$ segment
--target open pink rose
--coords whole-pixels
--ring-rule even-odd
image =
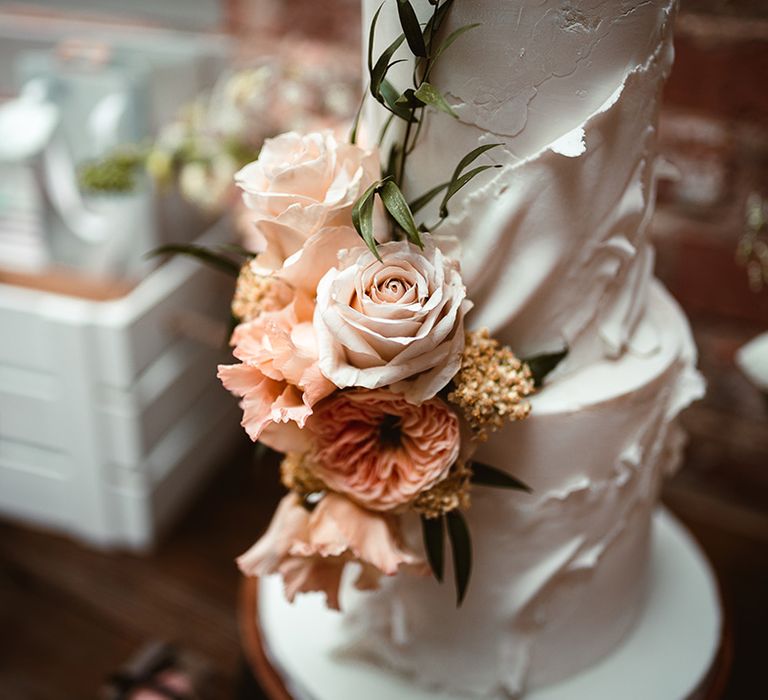
[[[292,493],[283,498],[266,533],[248,551],[238,558],[238,565],[245,575],[258,576],[279,573],[283,576],[287,598],[292,602],[298,592],[322,591],[326,594],[328,606],[339,610],[339,585],[344,566],[350,561],[359,561],[363,568],[356,582],[357,588],[376,588],[380,574],[395,575],[401,566],[414,567],[420,574],[425,572],[424,562],[416,555],[403,547],[394,518],[366,511],[338,494],[327,493],[312,512],[304,508],[296,494]]]
[[[410,404],[401,396],[384,390],[343,392],[331,397],[319,405],[307,425],[313,445],[311,455],[314,471],[330,489],[345,494],[365,507],[374,510],[392,510],[404,505],[445,477],[459,454],[459,422],[455,413],[441,399],[431,399],[419,405]]]
[[[303,135],[291,132],[266,140],[258,159],[242,168],[235,176],[236,183],[244,191],[243,198],[250,211],[253,227],[246,233],[245,242],[247,247],[260,254],[262,266],[274,269],[281,267],[283,261],[301,249],[305,242],[324,227],[351,226],[351,212],[355,201],[370,184],[380,177],[380,165],[377,151],[367,151],[355,145],[338,141],[329,130]]]
[[[322,376],[317,365],[316,345],[313,328],[310,322],[312,305],[307,299],[297,298],[290,305],[279,311],[263,313],[252,321],[238,325],[233,334],[234,355],[242,364],[218,366],[218,376],[228,390],[242,398],[243,417],[242,424],[251,438],[256,441],[271,424],[292,421],[302,428],[316,403],[334,390],[334,385]]]
[[[329,270],[318,285],[314,324],[318,341],[320,370],[338,387],[363,387],[371,389],[387,386],[415,403],[431,398],[446,385],[459,369],[464,342],[463,318],[471,306],[456,263],[445,257],[428,236],[423,250],[405,240],[379,245],[380,261],[363,246],[341,253],[337,267]]]

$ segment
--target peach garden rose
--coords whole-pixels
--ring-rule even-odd
[[[378,152],[365,150],[358,146],[338,141],[331,130],[303,135],[291,132],[266,140],[258,159],[242,168],[235,176],[236,183],[243,191],[243,198],[254,224],[246,238],[246,246],[261,254],[261,265],[276,269],[320,230],[327,227],[351,226],[351,210],[358,196],[381,175]]]
[[[367,391],[357,390],[337,393],[318,405],[314,414],[307,424],[311,439],[310,459],[314,473],[332,490],[344,494],[366,508],[381,511],[394,510],[406,504],[444,478],[457,458],[459,451],[459,422],[455,413],[440,399],[431,399],[419,405],[410,404],[401,396],[385,390]]]
[[[424,250],[407,241],[396,241],[379,245],[380,261],[364,246],[341,252],[338,265],[327,272],[318,285],[314,324],[317,336],[320,369],[338,388],[361,387],[372,389],[388,386],[415,404],[433,398],[459,370],[464,342],[463,318],[471,306],[456,262],[446,258],[427,235]]]

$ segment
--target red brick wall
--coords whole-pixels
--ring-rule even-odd
[[[745,228],[745,204],[750,191],[768,197],[768,3],[763,0],[692,0],[683,4],[676,29],[676,62],[666,88],[660,128],[661,154],[678,169],[679,179],[664,178],[660,183],[658,208],[654,226],[658,250],[658,272],[689,313],[737,319],[768,325],[768,289],[757,293],[749,289],[745,269],[735,262],[736,245]]]

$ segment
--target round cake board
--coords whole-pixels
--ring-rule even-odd
[[[680,700],[719,697],[730,667],[730,647],[724,632],[724,622],[717,581],[706,558],[687,530],[667,511],[660,509],[654,516],[648,601],[635,628],[619,647],[599,663],[559,683],[527,692],[524,700]],[[322,594],[303,594],[291,605],[284,598],[281,579],[273,576],[258,581],[251,579],[244,585],[241,603],[241,626],[249,664],[272,700],[462,700],[460,696],[420,687],[402,676],[372,664],[340,658],[332,652],[341,644],[341,615],[326,608]]]

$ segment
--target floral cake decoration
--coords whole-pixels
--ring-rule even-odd
[[[462,27],[441,40],[440,29],[454,0],[432,1],[432,16],[422,26],[408,0],[395,0],[403,32],[376,58],[373,41],[381,6],[372,20],[368,49],[369,95],[390,113],[378,141],[399,121],[399,136],[383,163],[377,147],[365,148],[357,143],[357,116],[347,141],[328,130],[304,134],[289,132],[266,141],[257,159],[235,174],[252,226],[248,241],[252,253],[240,264],[220,251],[178,246],[160,252],[188,252],[238,275],[232,311],[237,323],[230,339],[236,363],[218,367],[222,384],[241,400],[242,425],[251,439],[283,454],[280,479],[288,490],[264,535],[237,562],[248,576],[282,575],[288,599],[303,591],[324,591],[329,607],[338,608],[341,575],[348,562],[359,563],[358,589],[376,589],[380,578],[398,573],[430,574],[443,581],[446,541],[450,542],[458,605],[465,596],[471,572],[471,538],[463,513],[470,507],[472,490],[479,485],[530,491],[526,485],[505,471],[472,460],[477,445],[507,422],[526,419],[531,409],[527,399],[563,355],[543,355],[523,361],[483,329],[468,330],[472,307],[457,259],[433,231],[448,217],[451,198],[479,173],[498,165],[475,163],[499,144],[486,144],[467,154],[443,183],[425,183],[425,194],[408,201],[401,188],[411,152],[430,108],[456,115],[430,78],[437,59],[476,24]],[[400,92],[386,79],[394,54],[404,42],[416,59],[412,87]],[[406,543],[401,523],[409,513],[421,518],[425,556]],[[439,196],[438,221],[416,223],[420,211]]]

